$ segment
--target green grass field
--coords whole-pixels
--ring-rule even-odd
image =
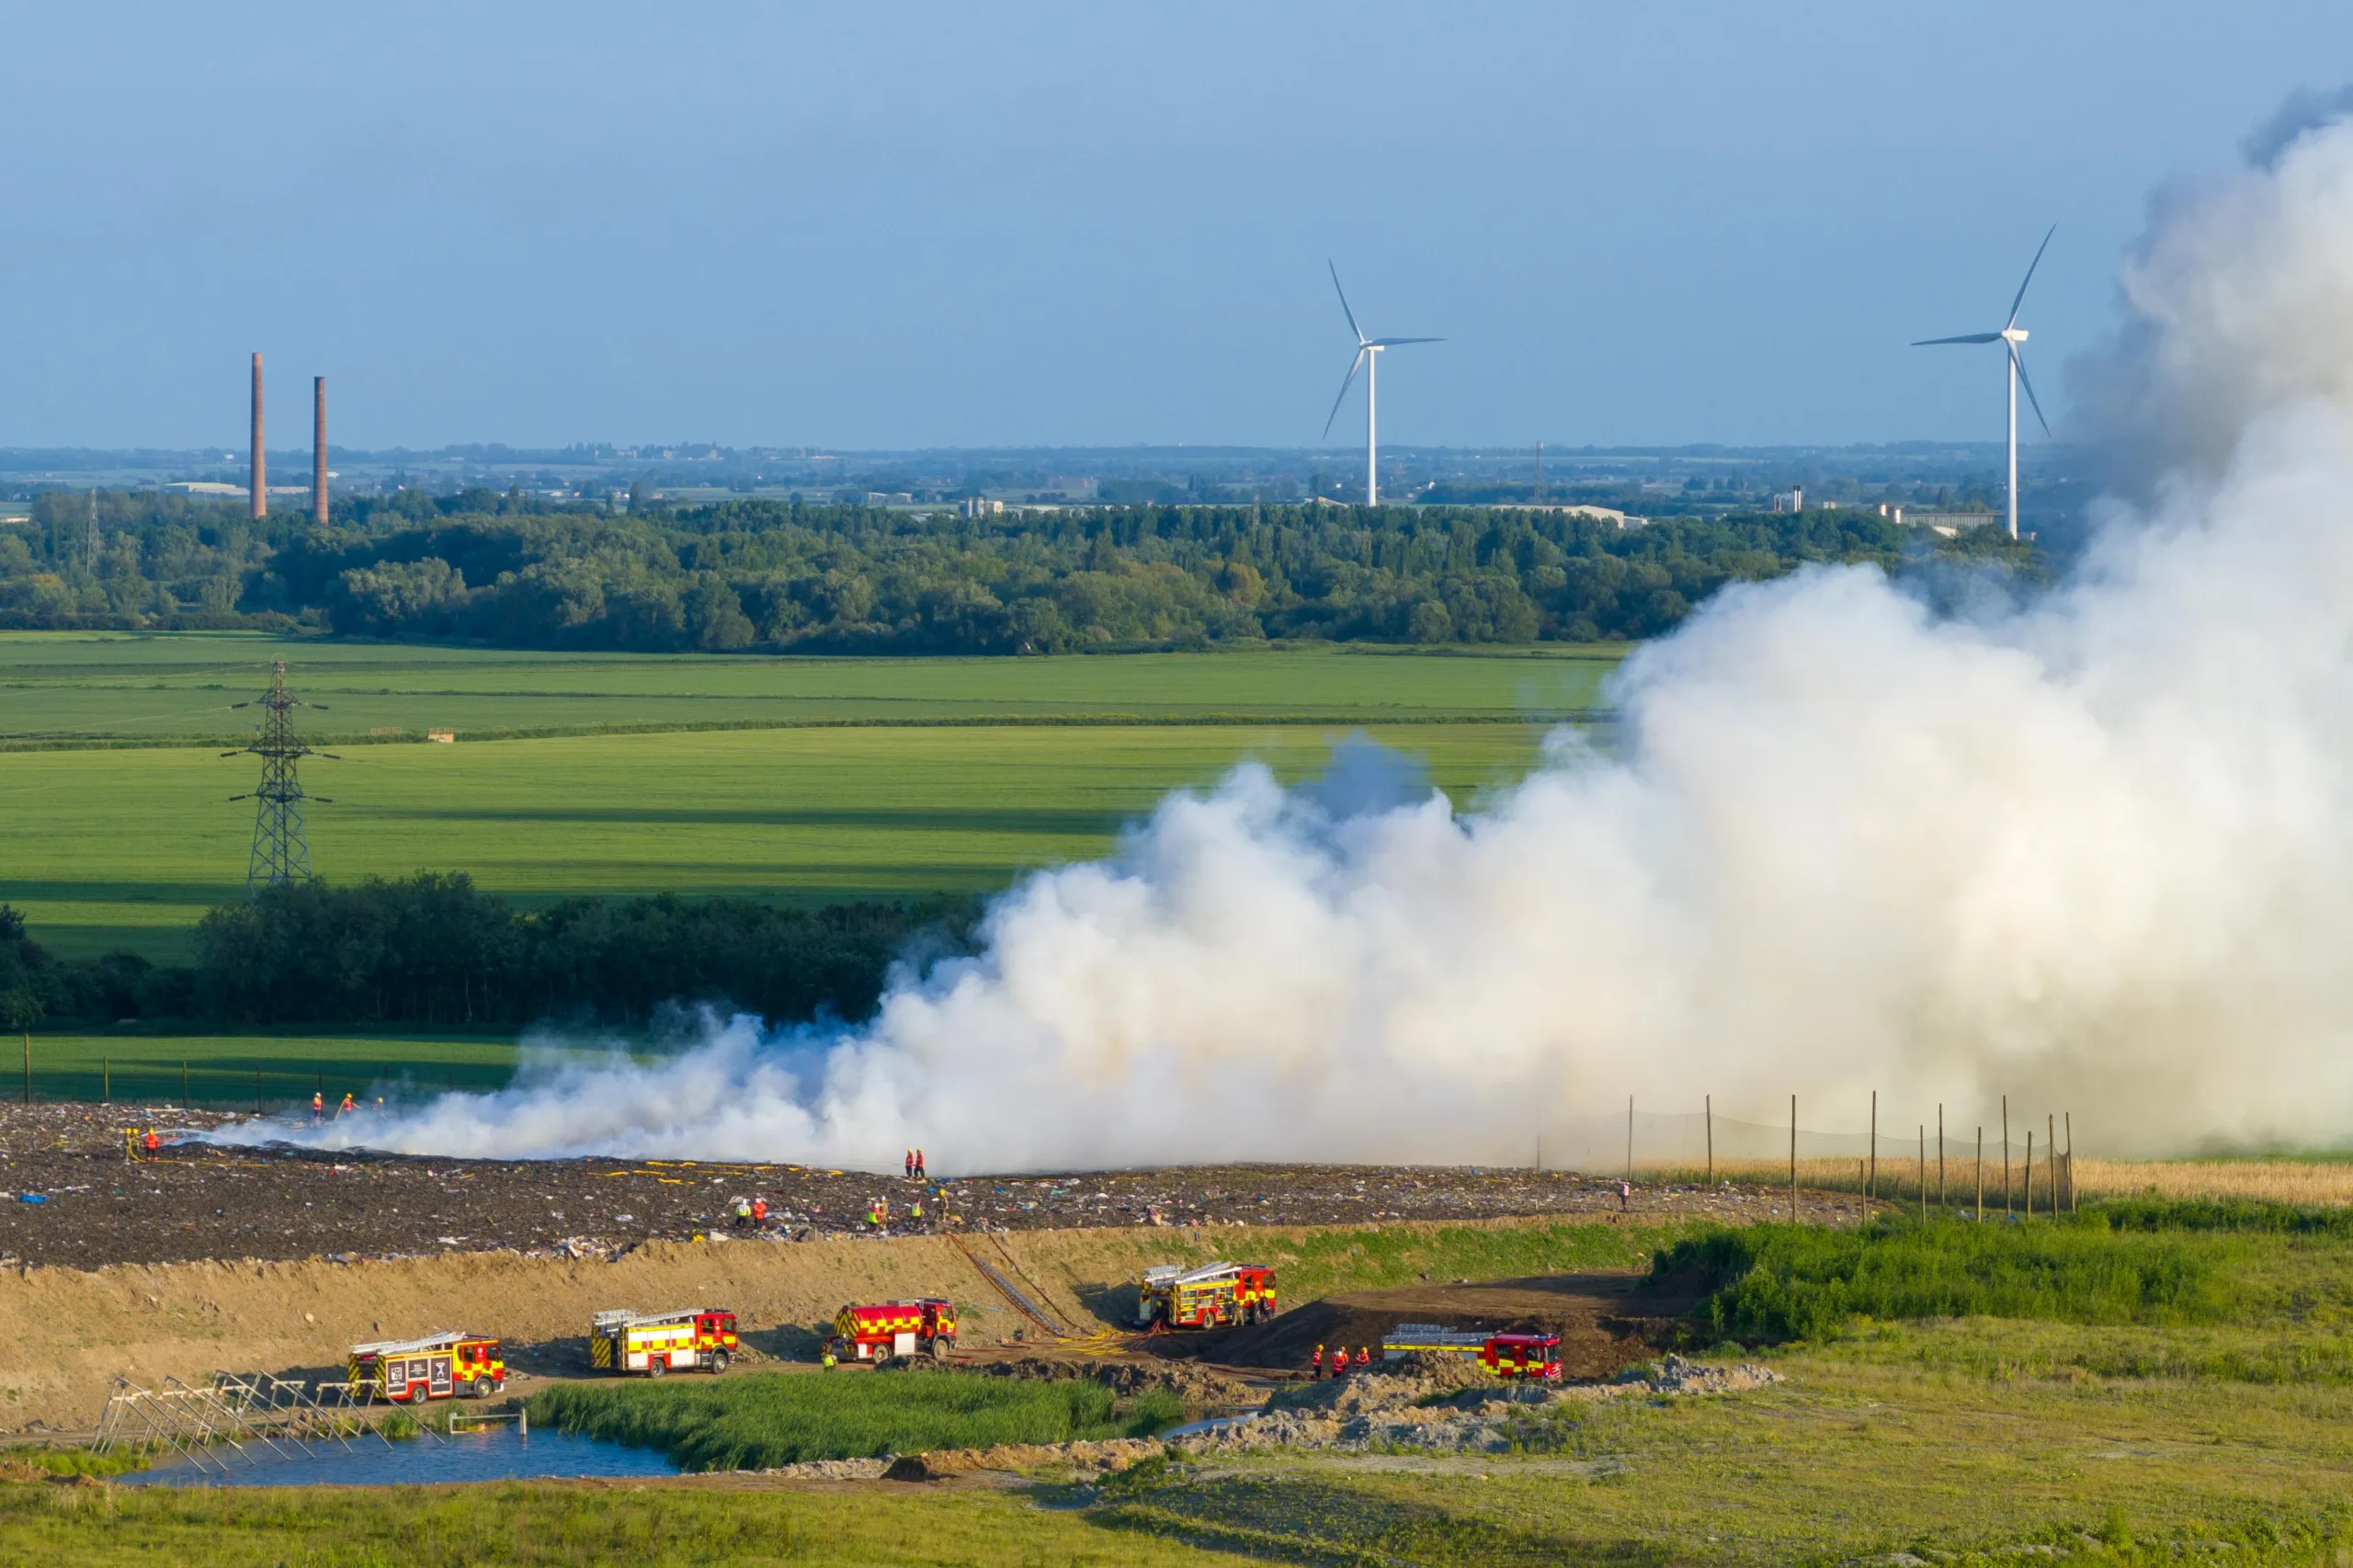
[[[335,1104],[346,1092],[362,1097],[380,1092],[426,1093],[453,1088],[476,1091],[503,1087],[512,1076],[519,1048],[512,1037],[435,1036],[426,1034],[343,1036],[288,1031],[227,1035],[166,1035],[133,1032],[115,1035],[36,1033],[31,1037],[33,1093],[38,1100],[108,1101],[126,1107],[196,1107],[272,1110],[307,1102],[315,1091]],[[13,1097],[22,1090],[21,1044],[0,1036],[0,1098]]]
[[[1293,779],[1321,767],[1334,742],[1357,728],[1424,758],[1433,780],[1461,799],[1519,776],[1537,755],[1547,715],[1589,706],[1615,654],[1473,657],[1314,651],[1019,660],[877,661],[557,656],[269,641],[243,635],[95,638],[63,634],[0,635],[0,697],[11,733],[132,733],[142,711],[156,734],[216,723],[225,701],[258,687],[267,656],[294,658],[300,691],[331,705],[324,720],[458,727],[457,744],[366,744],[305,767],[305,784],[331,801],[310,813],[313,867],[333,880],[454,869],[525,900],[583,892],[723,892],[812,902],[995,890],[1024,870],[1101,855],[1120,827],[1175,787],[1207,785],[1240,759],[1256,756]],[[35,937],[67,957],[124,947],[162,961],[186,956],[188,929],[205,906],[242,896],[251,810],[228,799],[251,786],[256,764],[205,745],[83,746],[0,751],[0,812],[10,824],[0,896],[27,913]],[[597,724],[782,723],[793,727],[561,734],[529,739],[465,740],[472,718],[524,728],[593,731]],[[1075,722],[1090,714],[1150,711],[1166,722]]]
[[[105,740],[238,739],[249,732],[255,714],[232,708],[267,687],[269,660],[286,659],[296,695],[326,710],[301,715],[305,730],[321,736],[416,740],[429,728],[455,728],[461,737],[506,732],[585,733],[622,726],[753,724],[1082,722],[1124,717],[1189,722],[1303,717],[1324,722],[1503,722],[1585,713],[1600,704],[1599,682],[1623,653],[1618,645],[1442,653],[1335,644],[1230,653],[1018,658],[873,658],[556,653],[274,638],[256,633],[0,633],[0,743],[88,744]]]

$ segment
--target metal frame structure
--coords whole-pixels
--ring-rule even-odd
[[[196,1387],[167,1377],[153,1390],[116,1377],[93,1446],[99,1454],[124,1449],[177,1452],[196,1470],[225,1472],[233,1459],[260,1463],[259,1449],[279,1459],[317,1456],[313,1443],[335,1442],[349,1449],[353,1438],[373,1436],[389,1445],[392,1439],[361,1414],[363,1404],[342,1381],[308,1383],[267,1373],[237,1374],[216,1370],[209,1383]],[[437,1442],[440,1436],[419,1424],[420,1435]]]
[[[252,744],[222,756],[256,755],[264,758],[261,781],[253,792],[232,797],[232,801],[255,800],[256,810],[247,880],[249,892],[278,883],[306,881],[313,879],[303,812],[305,800],[334,803],[326,798],[305,795],[298,777],[299,758],[314,754],[339,761],[333,754],[314,753],[294,735],[291,710],[305,707],[324,710],[324,705],[298,701],[287,691],[285,662],[273,662],[270,689],[258,702],[267,714]]]

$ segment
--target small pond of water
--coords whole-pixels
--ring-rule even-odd
[[[456,1434],[444,1440],[415,1438],[389,1443],[373,1437],[353,1439],[349,1445],[313,1440],[309,1445],[315,1457],[279,1458],[256,1444],[247,1444],[250,1460],[231,1449],[209,1449],[199,1464],[176,1455],[152,1468],[119,1477],[127,1485],[221,1486],[373,1485],[464,1483],[517,1479],[669,1475],[678,1468],[657,1450],[630,1447],[544,1429],[523,1437],[509,1426],[498,1426]]]
[[[1171,1439],[1217,1431],[1245,1423],[1256,1418],[1260,1412],[1253,1411],[1213,1416],[1197,1420],[1159,1432],[1156,1436]]]

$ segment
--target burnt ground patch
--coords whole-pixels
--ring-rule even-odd
[[[1608,1271],[1339,1293],[1299,1306],[1261,1325],[1185,1335],[1159,1335],[1144,1343],[1155,1353],[1240,1368],[1292,1370],[1306,1369],[1315,1348],[1368,1348],[1377,1362],[1382,1337],[1401,1323],[1425,1323],[1464,1330],[1550,1332],[1562,1335],[1564,1378],[1594,1381],[1651,1356],[1671,1340],[1677,1322],[1699,1304],[1700,1293],[1685,1282],[1654,1286],[1645,1273]]]

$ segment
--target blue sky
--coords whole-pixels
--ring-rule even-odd
[[[1293,6],[148,6],[0,4],[0,445],[243,445],[244,356],[267,355],[278,442],[305,445],[308,377],[330,376],[336,440],[367,446],[670,439],[838,446],[1315,442],[1350,343],[1324,269],[1334,257],[1368,331],[1450,339],[1391,354],[1382,381],[1383,440],[1457,444],[1866,441],[1999,435],[1999,356],[1904,348],[1908,339],[1995,327],[2044,226],[2062,225],[2029,303],[2029,362],[2048,403],[2063,402],[2062,363],[2111,320],[2115,265],[2158,180],[2221,167],[2287,94],[2353,77],[2353,7],[2311,4]],[[1332,441],[1361,438],[1353,403]]]

